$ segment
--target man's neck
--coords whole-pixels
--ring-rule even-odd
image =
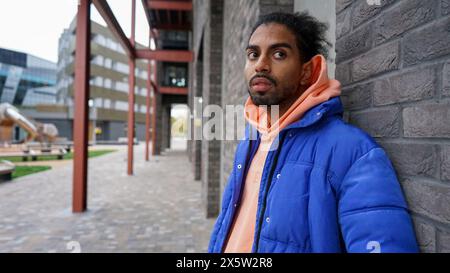
[[[298,92],[298,94],[294,95],[287,99],[281,102],[278,106],[278,116],[274,114],[273,118],[277,120],[271,120],[272,114],[271,106],[270,104],[267,108],[268,114],[267,114],[269,126],[275,122],[285,114],[288,110],[298,99],[304,92],[307,88],[302,88],[300,92]]]

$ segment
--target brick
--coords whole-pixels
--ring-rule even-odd
[[[265,5],[260,7],[260,13],[261,15],[268,14],[274,12],[281,12],[292,13],[293,9],[293,7],[289,6],[282,6],[278,5],[274,4],[276,5]]]
[[[438,4],[436,0],[427,1],[417,0],[410,0],[406,1],[402,1],[400,5],[396,6],[395,8],[384,13],[376,20],[374,29],[375,33],[375,43],[380,44],[395,37],[397,37],[406,31],[430,21],[436,16]]]
[[[396,0],[380,0],[380,5],[370,5],[364,0],[365,1],[360,1],[354,6],[352,14],[352,24],[354,28],[358,27],[360,25],[366,21],[367,21],[375,16],[380,13],[381,10],[386,6],[390,4]]]
[[[350,11],[349,9],[344,12],[339,14],[336,19],[336,38],[338,39],[342,36],[346,34],[350,31],[351,25],[351,9]]]
[[[405,108],[403,111],[403,128],[405,137],[450,137],[450,116],[450,104],[428,104],[418,106]]]
[[[354,32],[349,35],[337,40],[336,45],[336,62],[339,63],[354,56],[367,51],[371,48],[372,44],[372,34],[371,36],[372,31],[371,24],[359,30]]]
[[[417,179],[406,179],[401,182],[408,204],[410,210],[425,216],[429,218],[446,224],[450,224],[450,186],[442,184],[434,183]]]
[[[446,15],[450,14],[450,0],[441,0],[441,7],[442,15]]]
[[[443,80],[443,85],[442,83],[443,89],[443,95],[446,96],[450,96],[450,62],[448,62],[444,65],[442,78]]]
[[[397,107],[387,109],[379,110],[374,110],[369,112],[357,113],[350,113],[350,123],[354,124],[367,132],[374,137],[399,137],[399,128],[400,112]]]
[[[336,67],[335,78],[343,85],[345,85],[351,82],[351,63],[339,63],[341,64],[337,64]]]
[[[412,32],[405,37],[403,43],[404,65],[409,66],[428,60],[434,59],[446,55],[450,54],[450,48],[449,44],[450,38],[450,16],[417,31]]]
[[[436,146],[428,144],[395,143],[382,142],[381,144],[385,149],[389,156],[398,174],[403,175],[413,175],[426,176],[438,178],[438,171],[436,163],[438,158],[438,154]]]
[[[424,221],[417,219],[417,217],[413,217],[414,228],[415,230],[416,236],[420,250],[421,252],[428,253],[432,253],[436,252],[436,232],[434,226],[430,224],[424,222]]]
[[[450,181],[450,146],[442,146],[441,149],[441,179],[444,180]]]
[[[376,81],[374,91],[374,105],[387,105],[397,103],[421,100],[433,97],[436,87],[436,74],[434,68],[428,68],[426,69],[421,69],[411,72]]]
[[[399,63],[399,42],[392,42],[394,43],[387,44],[372,50],[353,61],[352,72],[353,80],[356,81],[362,80],[379,74],[381,73],[398,69]]]
[[[347,110],[355,110],[364,109],[370,107],[372,103],[372,95],[374,84],[369,82],[368,84],[358,85],[351,88],[345,88],[342,90],[342,94],[341,98],[343,99],[344,108]]]
[[[437,252],[442,253],[450,253],[450,230],[438,230],[438,246]]]
[[[336,0],[336,13],[339,13],[350,5],[353,1],[354,0]]]

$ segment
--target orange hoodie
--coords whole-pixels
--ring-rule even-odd
[[[325,58],[321,55],[316,55],[311,60],[313,68],[312,75],[312,84],[290,107],[281,117],[269,126],[267,108],[255,106],[249,96],[245,104],[245,115],[247,121],[261,133],[261,143],[251,163],[247,174],[241,199],[241,203],[236,213],[235,219],[226,244],[225,252],[237,253],[238,252],[247,253],[251,252],[254,239],[254,235],[260,183],[262,175],[262,170],[268,153],[275,138],[278,136],[278,132],[295,121],[300,120],[304,113],[313,107],[332,98],[341,95],[340,84],[337,80],[329,79],[327,73],[327,67]]]

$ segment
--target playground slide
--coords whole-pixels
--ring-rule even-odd
[[[16,123],[22,128],[29,134],[29,139],[33,139],[39,135],[37,127],[28,119],[20,113],[18,109],[8,103],[4,103],[0,104],[0,124],[4,119],[5,121],[10,120]]]

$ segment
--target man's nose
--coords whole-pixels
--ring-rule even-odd
[[[261,56],[258,60],[255,66],[255,71],[258,72],[270,72],[270,61],[267,57]]]

